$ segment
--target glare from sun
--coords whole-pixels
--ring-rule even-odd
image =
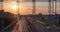
[[[12,2],[11,7],[14,11],[15,10],[17,9],[17,3],[16,2]]]
[[[12,9],[15,10],[17,9],[17,6],[16,5],[12,5]]]
[[[28,11],[24,11],[28,9],[24,6],[24,4],[23,3],[19,3],[19,6],[16,2],[12,2],[11,7],[9,8],[11,8],[13,12],[17,14],[17,10],[18,12],[19,10],[20,14],[24,14]]]

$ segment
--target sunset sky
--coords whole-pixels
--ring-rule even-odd
[[[32,8],[33,10],[32,5],[33,7],[32,2],[32,0],[19,0],[20,4],[19,2],[19,8],[20,14],[25,15],[32,14]],[[48,2],[48,0],[36,0],[36,6],[35,4],[36,8],[35,12],[36,14],[40,13],[44,14],[48,14],[49,7]],[[4,11],[7,11],[12,13],[17,14],[17,2],[16,1],[18,0],[4,0],[3,3],[3,7]],[[57,13],[60,13],[60,0],[57,0]],[[0,11],[2,9],[1,6],[1,1],[0,4]]]

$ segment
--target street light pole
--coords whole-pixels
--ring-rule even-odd
[[[32,12],[34,16],[35,13],[35,0],[31,0],[33,1],[33,9]]]
[[[56,3],[57,5],[56,0],[52,0],[52,14],[55,15],[57,11],[56,8],[57,8],[56,5]]]
[[[56,13],[56,0],[52,0],[54,1],[54,16]]]
[[[0,0],[1,4],[1,10],[3,10],[3,0]]]
[[[49,0],[49,15],[51,15],[51,0]]]

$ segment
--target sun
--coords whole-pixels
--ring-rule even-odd
[[[12,2],[11,6],[10,7],[12,12],[13,10],[13,13],[16,13],[16,15],[18,10],[20,14],[24,14],[28,11],[24,11],[27,10],[26,5],[25,7],[23,3],[19,3],[19,6],[16,2]]]
[[[13,2],[13,4],[11,6],[12,10],[17,10],[19,7],[20,10],[24,9],[23,5],[21,3],[18,7],[17,4],[18,3]]]
[[[11,7],[14,11],[15,10],[17,9],[17,3],[16,2],[12,2]]]
[[[15,10],[17,9],[17,6],[16,5],[12,5],[12,9]]]

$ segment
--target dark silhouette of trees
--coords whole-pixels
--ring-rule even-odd
[[[4,10],[0,10],[0,26],[1,28],[3,23],[4,27],[5,27],[11,23],[12,22],[16,20],[16,17],[13,16],[15,15],[9,12],[4,12]],[[3,22],[2,23],[2,21],[3,21]]]
[[[9,25],[12,21],[15,21],[16,19],[14,16],[14,14],[7,12],[5,13],[4,14],[4,18],[5,24]]]

